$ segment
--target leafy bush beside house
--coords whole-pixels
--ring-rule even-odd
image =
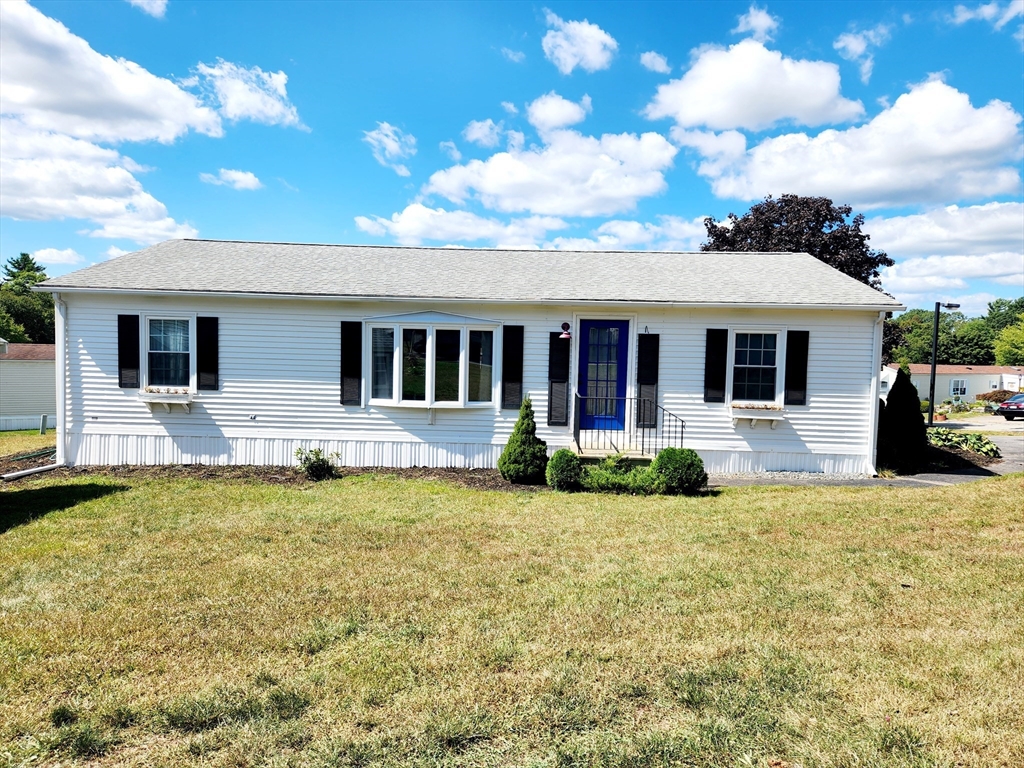
[[[707,478],[702,459],[695,451],[688,449],[667,448],[660,451],[649,466],[634,465],[626,456],[620,454],[609,456],[598,463],[584,466],[578,456],[567,449],[561,449],[552,456],[547,469],[548,484],[556,490],[570,491],[582,489],[593,492],[625,493],[637,495],[670,494],[697,494],[706,487]]]
[[[545,480],[545,472],[548,461],[546,442],[537,437],[535,418],[531,400],[526,397],[521,406],[518,419],[506,446],[498,460],[498,468],[502,477],[509,482],[516,484],[543,484]]]

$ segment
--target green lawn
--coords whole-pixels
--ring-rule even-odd
[[[38,764],[272,766],[829,766],[1019,766],[1024,760],[1024,479],[1019,475],[942,488],[735,488],[704,498],[652,498],[473,491],[438,482],[365,475],[314,485],[77,475],[45,477],[0,487],[0,758],[13,765]]]
[[[38,429],[28,430],[6,431],[0,432],[0,457],[16,454],[20,455],[56,446],[56,437],[55,430],[49,429],[45,435],[40,435]]]

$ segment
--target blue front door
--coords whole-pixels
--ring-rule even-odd
[[[625,425],[625,404],[628,351],[628,321],[582,320],[580,327],[580,341],[578,391],[583,399],[580,410],[580,429],[586,430],[605,429],[622,430]]]

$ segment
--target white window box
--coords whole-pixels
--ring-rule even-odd
[[[781,406],[768,404],[764,405],[756,405],[732,404],[730,410],[734,427],[738,424],[740,420],[750,420],[751,428],[756,428],[758,421],[767,421],[771,429],[775,429],[777,422],[785,420],[785,411]]]
[[[175,404],[180,405],[185,412],[190,412],[190,404],[193,399],[193,392],[179,389],[161,389],[149,387],[139,393],[139,398],[153,409],[156,405],[162,405],[166,412],[171,412],[171,406]]]

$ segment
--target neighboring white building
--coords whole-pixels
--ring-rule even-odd
[[[651,453],[666,444],[697,449],[710,471],[792,470],[873,473],[883,317],[900,304],[806,254],[587,252],[340,246],[181,240],[170,241],[47,281],[36,288],[55,293],[60,381],[58,460],[74,464],[290,464],[299,446],[339,452],[345,465],[494,467],[514,425],[523,395],[533,399],[540,436],[554,448]]]
[[[54,360],[56,348],[51,344],[30,344],[10,343],[0,338],[0,431],[5,431],[38,428],[41,415],[47,415],[50,426],[55,424],[56,393]]]
[[[957,397],[968,402],[974,401],[979,394],[1001,389],[1015,392],[1024,391],[1024,367],[1016,366],[973,366],[938,364],[936,368],[935,398],[937,403]],[[927,399],[929,395],[931,364],[910,364],[911,382],[915,385],[921,400]],[[899,366],[894,363],[887,367],[895,371]]]

